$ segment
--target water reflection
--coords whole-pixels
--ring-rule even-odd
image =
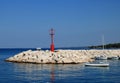
[[[61,80],[59,79],[64,79],[70,76],[75,76],[79,74],[79,75],[81,74],[77,72],[81,70],[79,69],[83,69],[83,65],[81,64],[76,65],[72,64],[74,65],[69,64],[63,65],[65,64],[58,64],[60,65],[54,64],[35,64],[19,63],[14,63],[14,72],[18,74],[16,77],[20,79],[30,80],[33,81],[46,82],[55,83],[56,78],[57,79]]]
[[[51,83],[55,83],[55,74],[54,65],[52,65],[51,68],[51,74],[50,75],[51,79]]]
[[[92,73],[89,71],[92,71],[94,73],[98,72],[100,73],[104,73],[109,70],[109,67],[85,67],[84,64],[35,64],[19,63],[14,63],[14,71],[16,75],[16,78],[20,80],[24,80],[28,82],[49,83],[56,83],[56,81],[60,80],[64,80],[69,79],[67,80],[74,79],[82,79],[86,76],[88,76]],[[75,83],[75,80],[74,81]]]

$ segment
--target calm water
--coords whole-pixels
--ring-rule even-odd
[[[26,49],[0,49],[0,83],[119,83],[120,81],[120,60],[109,60],[105,62],[109,62],[110,66],[111,67],[85,67],[84,64],[58,64],[60,65],[56,64],[35,64],[21,63],[17,63],[5,62],[4,60],[7,58],[25,50],[28,50]]]

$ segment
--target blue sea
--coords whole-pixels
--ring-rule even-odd
[[[111,65],[108,67],[87,67],[83,65],[85,64],[35,64],[23,63],[19,63],[5,62],[4,60],[9,57],[21,52],[28,50],[30,49],[0,49],[0,83],[120,83],[120,60],[108,60],[104,62],[107,62]],[[96,61],[94,62],[98,62],[100,61]],[[34,50],[36,49],[31,49]]]

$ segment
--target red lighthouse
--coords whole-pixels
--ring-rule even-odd
[[[54,51],[54,32],[53,27],[50,31],[51,38],[51,42],[50,49],[53,53]]]

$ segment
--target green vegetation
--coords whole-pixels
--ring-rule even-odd
[[[115,43],[111,44],[107,44],[105,45],[104,46],[106,49],[113,48],[120,48],[120,43]],[[99,45],[97,46],[89,46],[89,48],[95,48],[99,49],[100,47],[100,49],[104,47],[102,46],[104,45]]]

